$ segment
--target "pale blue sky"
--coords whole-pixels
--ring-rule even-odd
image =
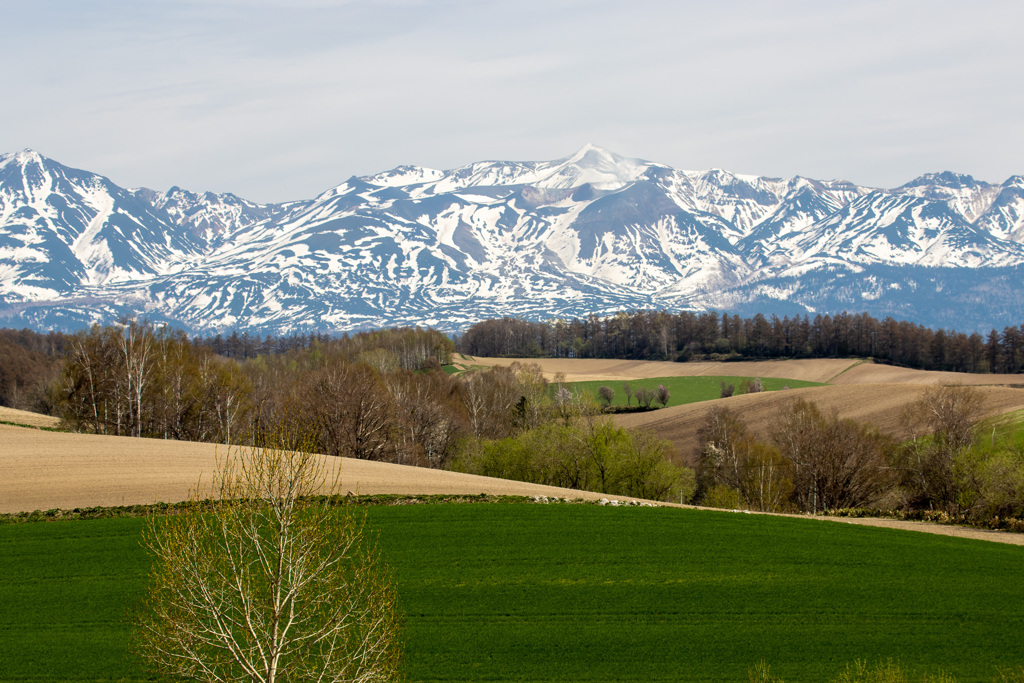
[[[1024,3],[996,0],[978,3],[932,1],[834,2],[790,0],[701,2],[534,0],[491,2],[484,0],[217,0],[177,1],[117,0],[2,0],[6,85],[0,116],[0,152],[30,147],[65,164],[102,173],[121,185],[229,191],[260,202],[308,198],[355,175],[374,173],[406,162],[445,169],[485,159],[546,160],[569,155],[586,142],[683,169],[723,168],[742,173],[848,179],[865,185],[896,186],[928,171],[954,170],[997,183],[1024,170]]]

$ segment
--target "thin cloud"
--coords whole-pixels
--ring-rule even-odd
[[[627,154],[692,169],[713,167],[776,176],[842,177],[869,185],[894,186],[926,171],[950,169],[997,181],[1024,170],[1024,135],[1018,122],[1024,95],[1016,86],[1024,61],[1017,30],[1024,8],[1010,1],[971,6],[950,2],[769,3],[561,2],[378,1],[46,2],[14,4],[6,15],[8,52],[19,56],[19,68],[8,70],[9,103],[0,132],[0,152],[31,146],[58,160],[106,174],[123,184],[230,191],[262,201],[308,197],[355,174],[373,173],[406,162],[446,169],[480,159],[546,159],[565,156],[588,140]]]

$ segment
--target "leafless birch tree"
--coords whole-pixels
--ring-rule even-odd
[[[182,514],[154,519],[145,542],[155,557],[148,596],[138,622],[137,640],[141,654],[163,674],[207,682],[281,683],[288,680],[330,683],[400,680],[402,648],[395,589],[364,526],[364,517],[349,507],[332,507],[322,498],[309,497],[335,489],[326,482],[323,457],[266,446],[230,457],[221,465],[214,481],[215,499],[208,508],[197,503]]]

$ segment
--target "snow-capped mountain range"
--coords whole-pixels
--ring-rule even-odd
[[[894,189],[868,188],[844,181],[738,175],[721,170],[682,171],[586,145],[571,157],[545,162],[480,162],[445,171],[405,165],[373,176],[353,177],[311,200],[259,205],[229,194],[121,188],[99,174],[68,168],[31,150],[0,156],[0,325],[68,329],[136,314],[205,334],[235,329],[261,333],[330,331],[415,323],[455,331],[482,319],[507,315],[544,319],[639,308],[710,309],[784,315],[852,310],[967,331],[1024,323],[1024,177],[1015,176],[998,185],[953,173],[928,174]]]

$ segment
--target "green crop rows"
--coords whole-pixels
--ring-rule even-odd
[[[828,680],[854,659],[894,659],[916,672],[943,670],[964,681],[990,681],[996,667],[1024,664],[1024,591],[1021,587],[1024,548],[830,522],[657,508],[614,508],[579,505],[448,505],[375,506],[368,511],[397,580],[407,620],[408,677],[415,681],[746,681],[747,667],[764,658],[788,682]],[[85,521],[0,525],[0,681],[54,681],[145,680],[145,673],[128,652],[127,614],[143,589],[147,560],[138,542],[144,519],[119,518]]]

